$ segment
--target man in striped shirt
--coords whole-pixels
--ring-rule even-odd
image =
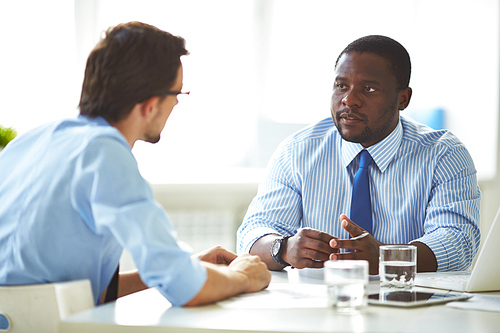
[[[351,42],[337,59],[334,86],[331,101],[331,117],[303,129],[283,142],[273,156],[269,164],[266,178],[262,183],[238,231],[238,252],[257,254],[274,271],[289,265],[298,268],[320,268],[325,260],[356,259],[369,260],[370,274],[378,274],[379,246],[383,244],[414,244],[417,248],[417,271],[435,271],[464,270],[469,267],[478,249],[480,239],[479,216],[480,194],[474,164],[466,148],[453,134],[446,130],[435,130],[400,115],[410,102],[412,90],[409,86],[411,67],[409,55],[401,44],[385,36],[367,36]],[[366,149],[374,160],[368,167],[369,174],[373,225],[371,235],[355,240],[348,239],[366,232],[345,214],[350,211],[353,179],[359,164],[359,153]]]

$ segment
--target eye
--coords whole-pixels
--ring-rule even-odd
[[[373,92],[376,90],[374,88],[367,86],[365,88],[366,93],[367,92]]]
[[[344,89],[346,86],[343,84],[339,82],[335,82],[335,88],[340,89]]]

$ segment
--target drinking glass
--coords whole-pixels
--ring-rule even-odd
[[[390,288],[410,289],[414,287],[414,282],[416,274],[416,270],[417,248],[412,245],[385,245],[380,247],[380,251],[379,272],[381,287]]]
[[[368,284],[368,261],[362,260],[332,260],[325,262],[324,277],[328,292],[328,304],[339,312],[354,313],[365,307],[367,303],[366,288]]]

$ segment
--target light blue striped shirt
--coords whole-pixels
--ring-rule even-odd
[[[369,167],[370,187],[373,223],[373,236],[383,243],[401,244],[416,241],[426,244],[435,254],[439,271],[464,270],[469,267],[478,249],[480,240],[479,219],[480,194],[474,164],[465,146],[448,130],[437,131],[402,116],[399,123],[393,132],[382,141],[367,148],[374,161]],[[300,227],[308,227],[321,230],[339,238],[349,238],[348,234],[340,225],[339,217],[341,213],[349,214],[352,194],[352,182],[359,163],[358,154],[363,148],[361,144],[349,142],[342,139],[330,117],[295,134],[282,143],[270,161],[266,176],[250,206],[237,234],[238,252],[243,253],[248,252],[255,241],[266,234],[294,235]]]

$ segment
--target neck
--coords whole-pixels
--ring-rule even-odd
[[[134,145],[138,138],[136,131],[132,125],[131,127],[129,123],[126,119],[117,123],[111,124],[114,127],[124,136],[128,143],[132,149]]]

